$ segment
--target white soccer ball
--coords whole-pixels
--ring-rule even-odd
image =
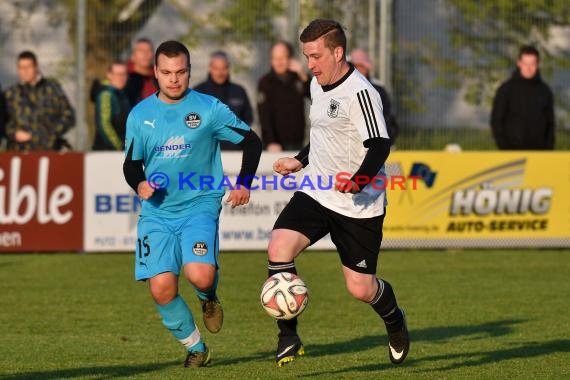
[[[261,303],[265,311],[271,316],[277,319],[284,320],[291,319],[301,314],[307,305],[309,297],[307,288],[304,282],[297,275],[289,273],[282,272],[274,275],[268,278],[263,285],[261,293]]]

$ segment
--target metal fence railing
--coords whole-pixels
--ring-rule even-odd
[[[120,0],[111,2],[100,0],[23,0],[0,3],[0,84],[5,88],[16,81],[15,58],[20,50],[31,49],[37,51],[43,72],[60,80],[82,119],[72,134],[78,148],[85,151],[90,145],[93,128],[92,106],[86,93],[92,80],[103,77],[106,65],[114,58],[128,59],[131,42],[138,37],[147,36],[156,43],[168,39],[182,39],[191,49],[193,69],[192,85],[205,78],[209,53],[218,49],[227,50],[233,62],[232,79],[245,87],[255,105],[257,80],[269,69],[268,50],[271,42],[278,37],[296,43],[301,29],[314,17],[336,18],[346,27],[350,48],[361,47],[368,50],[375,64],[374,74],[389,90],[400,127],[397,149],[442,149],[446,144],[457,143],[465,149],[496,149],[489,129],[490,100],[500,81],[507,78],[515,63],[516,48],[523,42],[536,43],[543,53],[543,75],[555,93],[558,131],[557,149],[570,149],[570,95],[569,84],[570,7],[565,0],[555,0],[525,7],[509,7],[509,2],[478,1],[478,7],[469,6],[474,2],[459,0],[240,0],[194,1],[172,0]],[[84,65],[80,65],[81,51],[85,52]]]

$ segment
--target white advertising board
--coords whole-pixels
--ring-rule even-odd
[[[123,174],[122,167],[124,156],[121,152],[90,152],[85,155],[84,206],[84,251],[134,251],[136,240],[136,225],[141,204],[139,199],[125,181]]]

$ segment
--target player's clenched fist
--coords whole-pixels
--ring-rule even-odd
[[[282,175],[286,175],[297,172],[303,168],[302,162],[294,158],[286,157],[285,158],[281,158],[276,161],[273,165],[273,170],[278,173]]]
[[[344,181],[339,181],[335,182],[334,188],[338,191],[342,193],[350,193],[354,194],[358,192],[359,190],[359,186],[354,182],[350,180],[342,180]]]
[[[250,190],[249,190],[245,188],[237,188],[232,190],[231,190],[227,199],[226,198],[226,202],[230,204],[232,209],[236,207],[236,206],[247,205],[249,201],[250,195]]]
[[[148,200],[153,194],[155,190],[151,187],[147,180],[141,181],[138,185],[137,189],[137,193],[140,198],[144,200]]]

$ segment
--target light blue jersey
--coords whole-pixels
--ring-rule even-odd
[[[224,140],[237,144],[243,140],[243,136],[231,128],[249,132],[250,127],[235,116],[228,107],[215,98],[189,89],[183,99],[177,103],[171,104],[163,102],[155,95],[148,97],[135,106],[128,116],[125,145],[128,160],[143,160],[145,176],[147,180],[156,182],[156,191],[148,201],[143,201],[141,216],[182,217],[186,211],[202,207],[212,207],[215,203],[219,207],[224,191],[231,185],[224,182],[219,141]]]

